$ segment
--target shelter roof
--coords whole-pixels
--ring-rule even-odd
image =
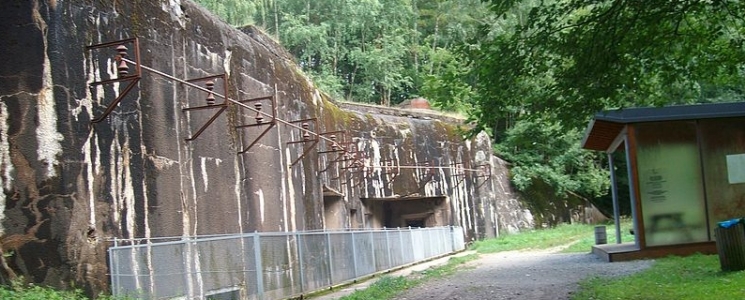
[[[608,150],[616,139],[622,132],[627,124],[650,122],[670,121],[736,117],[745,116],[745,102],[732,102],[730,103],[718,103],[687,105],[681,105],[662,107],[652,107],[628,108],[598,112],[590,122],[586,130],[581,144],[582,148],[591,150],[604,151]]]

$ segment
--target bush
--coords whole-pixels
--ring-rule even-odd
[[[81,290],[63,291],[56,290],[48,287],[43,287],[31,284],[27,285],[19,282],[15,282],[9,287],[4,287],[0,288],[0,299],[38,300],[87,300],[89,297],[84,296]]]

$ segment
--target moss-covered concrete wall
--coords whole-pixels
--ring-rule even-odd
[[[285,231],[353,227],[379,227],[403,222],[391,219],[391,210],[422,209],[408,216],[427,218],[431,224],[464,226],[470,239],[494,236],[498,231],[530,226],[530,222],[511,193],[504,166],[492,155],[489,138],[484,135],[464,142],[457,133],[457,121],[360,106],[343,109],[319,92],[272,39],[251,28],[238,30],[224,24],[190,1],[167,0],[153,1],[28,0],[0,2],[1,49],[0,79],[0,242],[2,246],[0,277],[6,282],[19,275],[38,283],[61,287],[79,286],[92,295],[108,289],[106,250],[115,238],[130,243],[150,238],[263,231]],[[86,46],[137,37],[142,65],[183,80],[226,73],[227,83],[216,81],[216,92],[227,84],[228,96],[237,100],[275,94],[279,119],[290,121],[317,117],[313,132],[346,131],[352,146],[359,149],[358,166],[323,152],[331,146],[323,140],[304,156],[300,130],[279,122],[245,153],[237,154],[259,136],[260,128],[235,128],[254,121],[255,112],[232,104],[195,140],[186,141],[215,114],[213,109],[185,112],[184,108],[203,105],[207,93],[147,71],[109,115],[99,123],[91,124],[125,88],[129,82],[90,84],[118,76],[114,48],[90,49]],[[134,48],[129,44],[129,59],[134,57]]]

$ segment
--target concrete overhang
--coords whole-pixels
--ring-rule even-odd
[[[368,198],[361,198],[362,201],[372,201],[393,202],[407,201],[418,200],[422,200],[443,199],[447,197],[445,196],[425,196],[411,195],[409,196],[394,196],[390,197]]]
[[[345,195],[339,191],[324,184],[322,188],[324,197],[342,197]]]

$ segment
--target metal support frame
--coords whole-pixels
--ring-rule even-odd
[[[333,166],[331,165],[335,165],[337,166],[337,170],[339,170],[338,164],[342,161],[346,152],[346,150],[340,150],[336,157],[332,160],[328,162],[326,168],[323,169],[318,172],[322,173],[328,170]],[[335,178],[330,178],[330,180],[335,180],[339,178],[340,177],[333,177]]]
[[[434,170],[436,169],[434,168],[439,168],[438,166],[434,166],[434,164],[429,161],[426,161],[422,164],[417,164],[417,169],[424,169],[425,173],[421,175],[420,180],[420,181],[424,181],[428,182],[433,181],[435,174]]]
[[[477,186],[477,188],[482,186],[484,184],[491,178],[492,174],[491,169],[492,171],[492,167],[491,164],[484,164],[480,165],[477,165],[476,167],[480,174],[476,176],[476,179],[481,178],[485,178],[483,182],[479,183]]]
[[[400,173],[400,171],[394,159],[389,159],[391,160],[381,160],[380,162],[385,175],[390,175],[390,177],[387,182],[387,185],[391,186]]]
[[[130,38],[122,40],[92,45],[86,47],[87,52],[90,54],[96,49],[117,47],[115,49],[118,53],[114,58],[117,65],[117,78],[113,78],[105,80],[90,82],[89,87],[114,83],[119,82],[129,81],[128,85],[124,88],[114,100],[106,108],[100,116],[91,120],[90,123],[98,123],[104,120],[109,115],[140,80],[142,74],[141,70],[139,46],[139,42],[137,38]],[[128,57],[126,45],[131,44],[134,49],[134,54],[135,70],[134,74],[129,75],[129,66],[127,65]]]
[[[317,118],[308,118],[288,122],[292,124],[302,123],[300,130],[302,139],[297,141],[290,141],[286,143],[288,145],[302,143],[304,148],[304,150],[300,156],[291,163],[291,167],[295,165],[313,149],[318,143],[319,139],[319,134],[310,129],[310,123],[313,123],[313,128],[316,129],[317,127]],[[308,142],[312,142],[310,146],[307,145]],[[314,136],[313,138],[310,136]]]
[[[328,170],[332,165],[336,164],[346,151],[344,147],[340,146],[347,141],[347,135],[348,135],[346,130],[337,130],[328,132],[320,133],[319,136],[328,136],[331,141],[326,144],[331,144],[330,146],[324,147],[325,149],[317,152],[319,155],[326,154],[338,153],[338,155],[332,160],[328,162],[325,168],[319,171],[320,174]],[[339,140],[337,134],[340,134],[342,140]]]
[[[261,125],[249,124],[234,127],[239,128],[268,125],[260,135],[239,153],[245,153],[274,126],[279,123],[301,130],[304,135],[313,136],[313,146],[321,140],[334,141],[320,134],[296,125],[297,121],[290,122],[278,117],[276,101],[277,89],[275,84],[274,95],[243,100],[235,100],[228,97],[228,85],[226,75],[217,75],[213,78],[223,77],[224,81],[224,92],[221,94],[213,91],[214,83],[205,87],[197,85],[192,82],[178,78],[174,76],[141,64],[141,57],[139,49],[139,43],[137,38],[130,38],[116,41],[86,46],[86,51],[90,54],[96,49],[117,47],[115,49],[119,54],[114,57],[117,63],[118,77],[100,81],[90,82],[90,87],[94,86],[119,82],[130,81],[115,100],[107,106],[103,114],[96,118],[92,119],[91,123],[98,123],[107,117],[138,82],[142,77],[143,70],[162,77],[206,92],[210,101],[216,97],[220,97],[225,100],[222,104],[199,107],[188,107],[183,109],[184,112],[206,109],[220,109],[193,136],[186,139],[190,141],[195,139],[220,116],[229,105],[234,105],[256,112],[258,121],[260,116],[271,117],[269,121],[261,122]],[[270,98],[273,107],[271,114],[262,111],[249,106],[244,102],[259,101]],[[126,44],[132,44],[134,49],[134,56],[131,60],[127,53]],[[307,147],[303,154],[291,165],[294,165],[314,147]],[[129,68],[128,63],[135,66],[134,74],[129,75]],[[206,78],[191,79],[191,81],[199,81]],[[294,141],[287,144],[304,142],[306,141]]]
[[[346,171],[340,173],[339,177],[333,178],[331,180],[339,179],[343,174],[360,175],[364,172],[365,165],[364,160],[365,152],[358,150],[357,145],[355,141],[350,141],[342,144],[341,146],[346,150],[338,162],[344,165],[338,169]],[[357,187],[361,185],[362,181],[361,178],[358,183],[352,187]],[[344,185],[347,183],[342,180],[341,184]]]
[[[359,150],[354,142],[345,143],[345,149],[346,149],[344,157],[339,161],[343,163],[347,163],[347,165],[340,168],[345,170],[352,169],[360,168],[364,167],[364,152]]]
[[[317,135],[322,136],[329,136],[331,146],[328,146],[332,149],[330,150],[319,151],[318,154],[341,152],[346,151],[341,145],[347,141],[347,135],[348,135],[346,130],[338,130],[336,131],[332,131],[320,133]],[[341,134],[342,139],[340,140],[337,138],[340,137],[336,134]]]
[[[463,167],[463,163],[452,163],[450,165],[452,172],[451,176],[455,182],[455,186],[457,186],[461,184],[465,179],[465,168]]]
[[[253,103],[255,107],[256,113],[255,119],[257,123],[253,124],[247,124],[235,126],[236,129],[243,128],[259,127],[266,126],[262,132],[246,147],[241,151],[237,153],[241,154],[245,153],[249,150],[276,125],[277,121],[276,87],[275,92],[272,96],[266,96],[240,100],[237,102],[244,103]],[[261,112],[264,100],[270,100],[271,106],[271,116],[269,121],[265,121],[262,113]],[[245,107],[239,106],[243,109]]]
[[[227,100],[228,86],[227,75],[223,73],[224,74],[214,75],[198,78],[187,80],[187,82],[191,83],[204,82],[209,91],[207,97],[207,105],[192,107],[187,107],[182,109],[183,112],[188,112],[200,110],[207,110],[218,109],[208,121],[204,125],[200,127],[194,135],[184,140],[191,141],[197,138],[228,108],[230,102]],[[214,85],[214,79],[222,79],[224,100],[221,104],[214,104],[215,98],[214,100],[215,93],[212,92]]]
[[[353,139],[349,133],[345,131],[342,131],[346,133],[342,137],[341,141],[335,141],[339,148],[337,153],[339,153],[335,159],[329,162],[329,166],[326,167],[322,172],[330,168],[330,164],[334,163],[339,164],[337,163],[348,161],[347,157],[352,148],[356,149],[356,144],[354,144]],[[334,151],[328,152],[321,151],[319,154],[324,153],[330,153]],[[333,132],[328,132],[331,133]]]

